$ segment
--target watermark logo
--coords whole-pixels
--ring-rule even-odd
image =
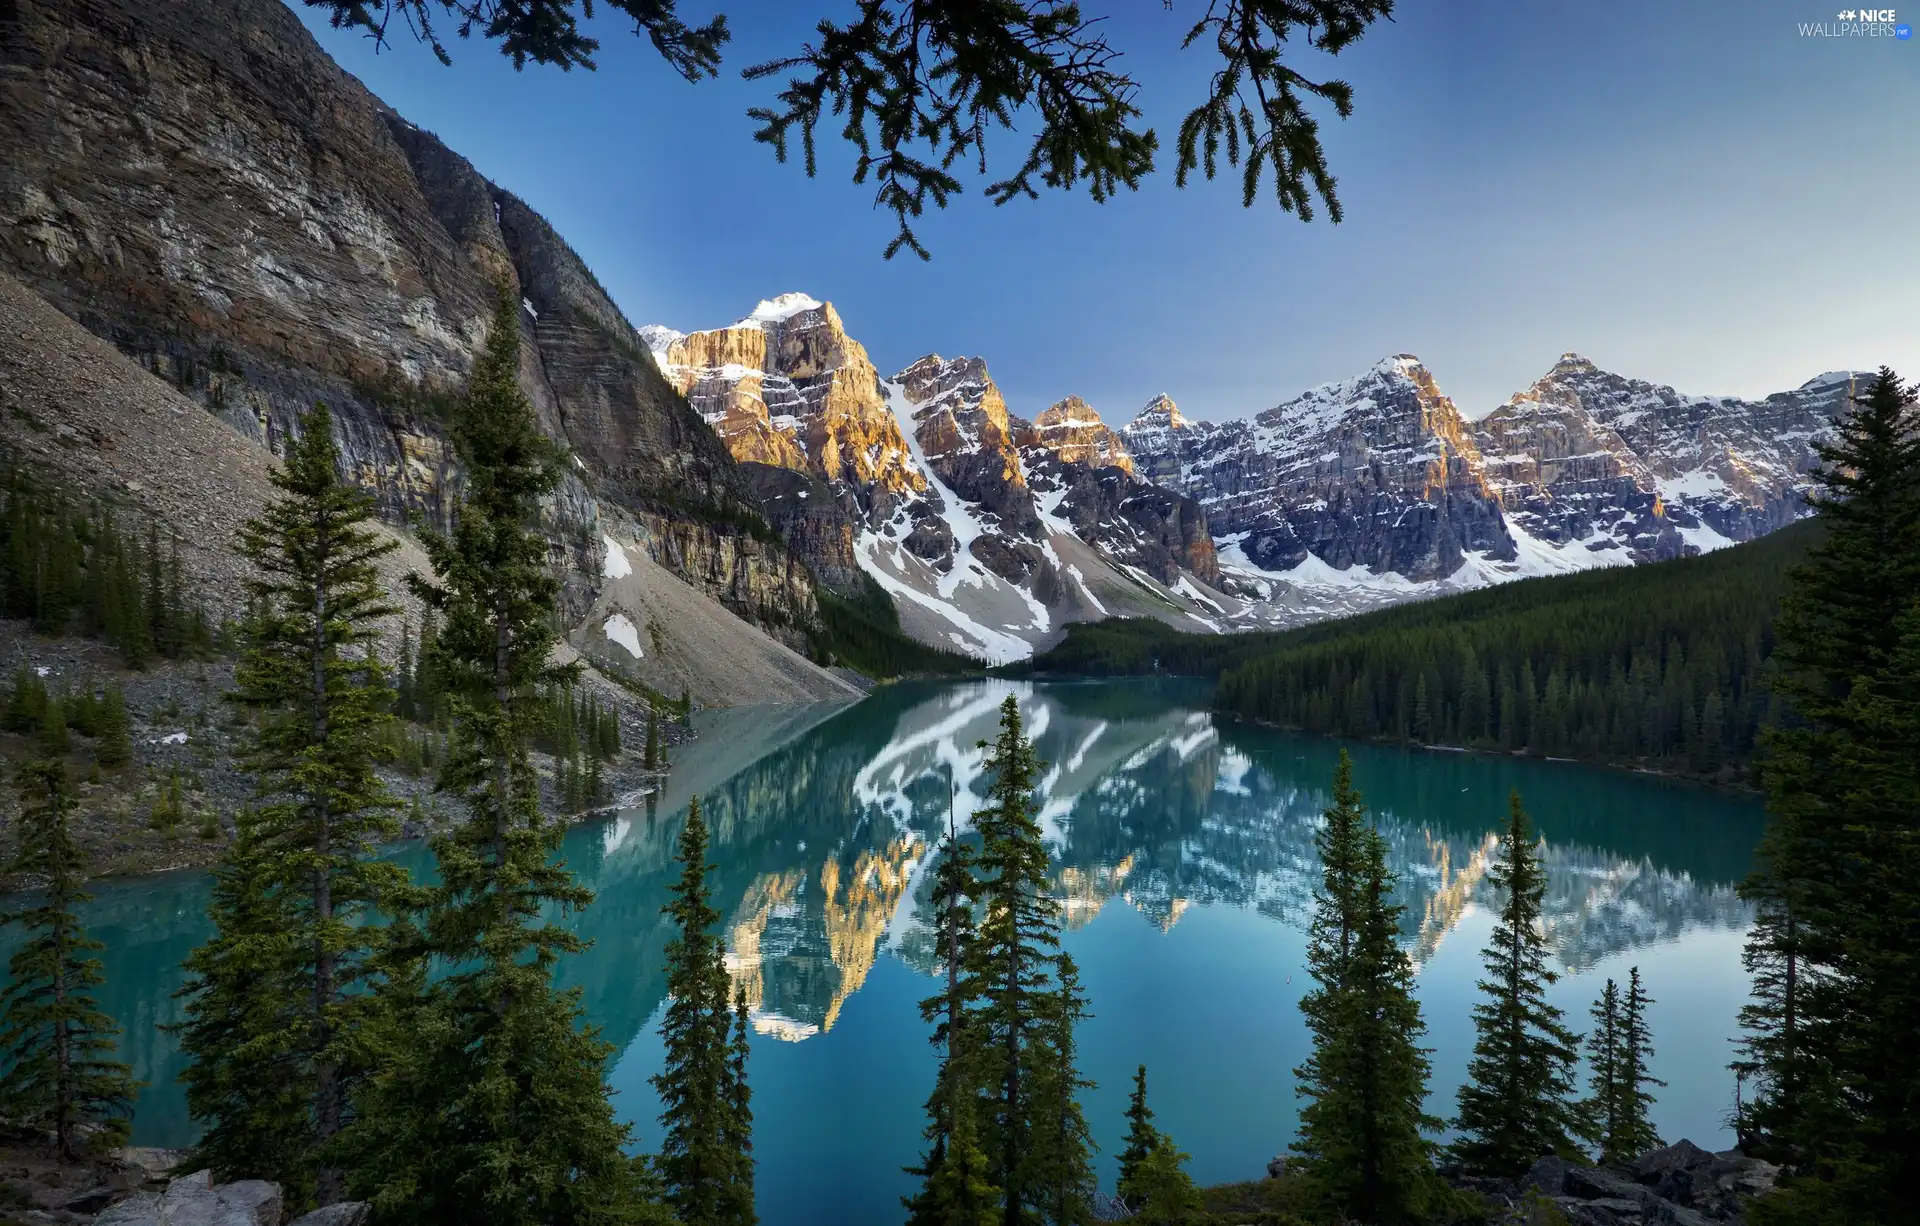
[[[1906,40],[1911,39],[1912,29],[1910,25],[1898,23],[1897,10],[1889,8],[1875,9],[1841,9],[1833,21],[1801,22],[1798,27],[1800,36],[1834,38],[1891,38]]]

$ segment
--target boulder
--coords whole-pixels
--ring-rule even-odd
[[[113,1158],[151,1179],[164,1178],[182,1166],[191,1157],[188,1150],[148,1147],[126,1147],[113,1151]]]
[[[362,1226],[371,1219],[371,1206],[365,1202],[342,1202],[305,1214],[291,1222],[287,1226]]]
[[[1709,1219],[1729,1219],[1737,1217],[1745,1200],[1772,1190],[1780,1168],[1732,1150],[1716,1154],[1707,1151],[1684,1139],[1672,1145],[1651,1151],[1635,1161],[1631,1168],[1635,1180],[1665,1200],[1695,1210]]]
[[[1626,1226],[1629,1222],[1637,1226],[1643,1222],[1642,1207],[1638,1202],[1617,1199],[1583,1200],[1572,1197],[1557,1197],[1554,1202],[1572,1226]]]
[[[1564,1194],[1585,1200],[1612,1199],[1630,1200],[1638,1203],[1648,1191],[1632,1181],[1603,1169],[1568,1164],[1564,1187]]]
[[[1534,1188],[1547,1197],[1560,1197],[1567,1189],[1568,1175],[1575,1169],[1573,1164],[1557,1156],[1549,1155],[1539,1159],[1520,1180],[1520,1190],[1524,1193],[1525,1189]]]
[[[94,1219],[94,1226],[279,1226],[284,1211],[280,1185],[260,1180],[247,1180],[217,1185],[212,1183],[210,1172],[204,1170],[172,1180],[163,1193],[141,1192],[108,1208]]]

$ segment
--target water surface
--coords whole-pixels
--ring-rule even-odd
[[[568,834],[564,855],[599,898],[577,925],[593,946],[564,970],[617,1054],[609,1077],[643,1146],[657,1139],[658,1016],[664,997],[665,902],[688,797],[698,792],[713,830],[714,887],[735,980],[754,1008],[752,1066],[761,1220],[769,1226],[898,1222],[935,1061],[915,1004],[935,989],[925,854],[945,830],[951,794],[962,820],[984,797],[983,750],[1006,694],[1017,694],[1043,759],[1043,822],[1056,851],[1056,886],[1094,1015],[1082,1031],[1083,1070],[1100,1084],[1084,1100],[1110,1187],[1131,1070],[1145,1061],[1157,1120],[1190,1153],[1202,1182],[1253,1178],[1289,1141],[1298,1109],[1291,1070],[1303,1057],[1304,932],[1319,871],[1312,842],[1339,745],[1215,720],[1204,711],[1206,690],[1188,682],[986,683],[888,686],[855,706],[720,711],[683,752],[660,803]],[[1603,980],[1638,964],[1653,996],[1654,1073],[1667,1081],[1654,1117],[1665,1138],[1726,1146],[1734,1015],[1746,990],[1737,955],[1750,913],[1734,894],[1761,830],[1758,803],[1683,785],[1565,764],[1354,745],[1355,778],[1389,843],[1435,1065],[1431,1110],[1449,1116],[1473,1038],[1469,1015],[1495,898],[1484,883],[1511,787],[1521,788],[1546,840],[1548,938],[1561,980],[1550,993],[1580,1028]],[[149,1085],[134,1124],[137,1144],[190,1142],[175,1041],[157,1026],[179,1018],[179,962],[205,934],[206,876],[180,874],[101,886],[87,919],[107,947],[105,1005],[127,1025],[126,1054]],[[412,846],[396,854],[422,871],[431,858]]]

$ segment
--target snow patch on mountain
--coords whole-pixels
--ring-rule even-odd
[[[603,576],[610,579],[622,578],[632,573],[632,566],[622,546],[611,537],[603,533],[602,539],[605,550],[605,558],[603,566]]]
[[[603,622],[603,632],[609,640],[623,647],[636,659],[643,658],[637,627],[624,613],[614,613]]]
[[[760,301],[751,313],[735,323],[733,327],[749,327],[784,321],[805,311],[821,309],[824,304],[804,293],[794,292],[780,295],[774,298]]]

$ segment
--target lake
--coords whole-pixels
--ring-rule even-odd
[[[898,1222],[936,1059],[915,1005],[936,988],[925,865],[953,807],[964,818],[984,796],[983,750],[1006,694],[1017,693],[1043,760],[1041,800],[1067,932],[1094,1014],[1080,1033],[1084,1073],[1099,1083],[1084,1100],[1110,1191],[1131,1071],[1146,1062],[1156,1119],[1187,1151],[1202,1183],[1256,1178],[1289,1141],[1298,1110],[1291,1070],[1304,1056],[1305,931],[1319,874],[1312,839],[1331,784],[1338,743],[1214,720],[1204,686],[1179,680],[1040,684],[987,681],[889,686],[853,706],[739,709],[705,714],[656,805],[569,832],[564,856],[599,898],[576,925],[593,945],[563,972],[617,1051],[609,1077],[643,1147],[660,1134],[649,1076],[657,1071],[672,848],[690,796],[699,794],[713,831],[715,905],[725,917],[730,969],[754,1009],[751,1065],[760,1220],[770,1226]],[[1355,779],[1389,844],[1435,1070],[1430,1110],[1447,1117],[1473,1041],[1469,1014],[1496,899],[1484,883],[1511,787],[1519,787],[1545,838],[1547,937],[1561,980],[1550,992],[1579,1029],[1603,981],[1639,965],[1650,992],[1661,1135],[1725,1148],[1735,1014],[1747,991],[1738,956],[1751,913],[1734,894],[1763,828],[1758,801],[1635,775],[1514,758],[1353,745]],[[103,1005],[126,1025],[125,1055],[148,1083],[134,1126],[136,1144],[190,1143],[175,1041],[157,1026],[178,1019],[179,962],[205,934],[206,876],[183,874],[100,885],[86,919],[107,948]],[[412,844],[394,854],[419,870],[431,857]]]

